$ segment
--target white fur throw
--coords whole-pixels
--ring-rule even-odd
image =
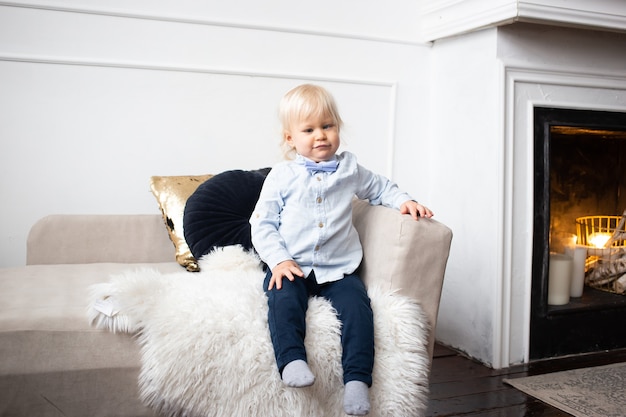
[[[200,260],[201,272],[164,274],[148,269],[132,271],[111,278],[110,282],[93,286],[89,316],[95,326],[113,331],[136,332],[142,353],[139,387],[142,401],[165,416],[265,417],[344,416],[340,334],[340,324],[329,302],[320,298],[311,298],[308,309],[306,344],[310,367],[316,376],[316,384],[307,388],[291,388],[284,386],[277,371],[267,323],[267,301],[262,289],[263,274],[257,257],[237,245],[216,250]],[[405,297],[369,288],[375,322],[375,363],[370,397],[372,409],[369,416],[423,416],[426,407],[428,386],[427,322],[419,305]],[[103,314],[102,302],[115,311]]]

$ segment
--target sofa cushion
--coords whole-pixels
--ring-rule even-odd
[[[163,224],[162,217],[157,214],[121,214],[117,215],[95,214],[56,214],[46,216],[35,223],[28,234],[27,245],[27,265],[60,264],[112,263],[158,263],[172,261],[172,243]]]
[[[166,273],[180,271],[180,266],[174,262],[163,263],[125,264],[118,263],[38,265],[0,269],[0,358],[0,375],[37,373],[117,367],[137,367],[139,363],[139,353],[135,342],[126,336],[98,330],[91,327],[86,313],[89,299],[89,286],[108,280],[111,275],[144,268],[154,268]]]
[[[197,188],[201,184],[213,176],[207,173],[207,175],[187,176],[155,176],[151,177],[151,189],[159,205],[160,210],[171,240],[175,247],[175,257],[178,263],[189,271],[192,272],[199,270],[197,261],[193,256],[184,238],[183,214],[185,205],[188,198]]]
[[[194,257],[199,258],[209,252],[215,247],[227,246],[239,244],[246,249],[252,248],[249,220],[257,201],[268,169],[253,171],[233,170],[220,173],[199,186],[196,190],[188,199],[185,207],[183,221],[184,236]]]
[[[154,412],[140,401],[137,383],[141,362],[140,349],[134,338],[124,334],[115,334],[93,328],[88,321],[89,286],[106,281],[112,275],[121,274],[128,270],[157,269],[164,273],[181,272],[180,266],[174,261],[165,263],[137,263],[133,264],[113,263],[39,265],[0,269],[0,415],[50,417],[62,415],[71,416],[155,417]]]

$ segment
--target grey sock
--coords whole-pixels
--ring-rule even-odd
[[[314,384],[315,378],[308,365],[304,360],[294,360],[285,366],[282,373],[282,380],[287,386],[294,387],[306,387]]]
[[[354,380],[346,383],[344,395],[344,410],[346,414],[360,416],[368,414],[370,410],[369,393],[369,389],[367,384],[360,381]]]

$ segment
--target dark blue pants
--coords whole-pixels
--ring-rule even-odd
[[[304,342],[306,331],[305,317],[310,296],[320,296],[329,300],[337,312],[338,317],[342,324],[341,342],[342,346],[342,360],[344,384],[353,380],[362,381],[371,387],[374,356],[374,335],[373,316],[369,298],[363,283],[358,275],[351,274],[338,281],[318,285],[313,271],[306,279],[297,277],[293,282],[285,278],[282,281],[282,287],[279,291],[274,287],[271,291],[267,291],[272,272],[268,269],[264,284],[264,289],[268,297],[269,312],[268,316],[269,326],[278,368],[281,373],[284,367],[295,359],[307,360]]]

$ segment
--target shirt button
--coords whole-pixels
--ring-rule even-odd
[[[323,228],[324,226],[324,225],[321,221],[318,225],[319,228]]]
[[[322,198],[320,197],[319,196],[316,200],[316,201],[319,205],[322,201]]]
[[[319,251],[320,250],[320,246],[318,245],[316,245],[314,249],[315,251]]]
[[[322,178],[319,176],[316,177],[317,181],[322,181]]]

